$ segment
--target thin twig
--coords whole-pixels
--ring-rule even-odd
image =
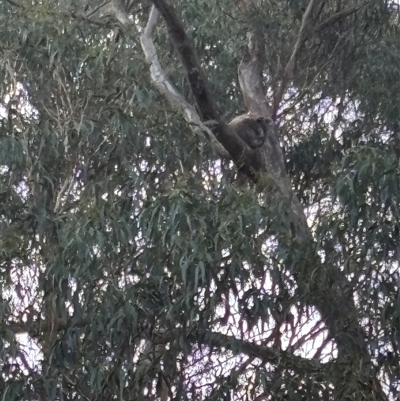
[[[87,14],[86,17],[88,19],[93,15],[100,9],[111,2],[111,0],[107,0],[103,2],[103,3],[96,7]]]
[[[344,46],[344,45],[340,47],[338,46],[342,38],[339,38],[339,39],[336,43],[334,48],[331,53],[328,59],[320,68],[315,74],[312,80],[308,86],[297,96],[297,100],[295,100],[293,104],[292,104],[288,107],[280,112],[276,117],[278,120],[292,111],[311,89],[314,85],[317,79],[333,59],[333,57],[337,50],[341,50]],[[291,101],[289,100],[288,104]]]
[[[274,116],[278,109],[283,97],[284,92],[287,87],[289,81],[292,79],[294,66],[298,53],[304,41],[305,37],[305,33],[306,27],[314,5],[315,0],[310,0],[306,10],[304,13],[299,33],[290,58],[283,72],[282,77],[281,85],[276,96],[274,100]]]

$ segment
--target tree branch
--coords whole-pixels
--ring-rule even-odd
[[[152,37],[152,33],[158,19],[159,13],[154,4],[151,9],[146,27],[140,37],[141,46],[145,56],[146,62],[149,64],[152,81],[157,88],[168,100],[173,107],[181,111],[186,121],[195,133],[199,133],[205,135],[212,143],[216,148],[218,153],[226,158],[231,158],[226,149],[217,141],[212,131],[204,124],[196,110],[182,95],[170,81],[162,68],[158,58],[156,49]]]
[[[293,76],[293,72],[296,59],[299,51],[305,39],[305,35],[306,27],[310,18],[311,13],[315,2],[315,0],[310,0],[306,10],[304,12],[298,36],[295,44],[290,58],[283,72],[282,77],[281,84],[277,92],[274,97],[274,116],[275,116],[282,100],[285,91],[289,83]]]
[[[19,1],[11,0],[7,0],[5,1],[12,5],[20,8],[25,8],[25,5],[21,4]]]
[[[208,330],[204,332],[192,331],[188,336],[188,340],[195,343],[208,346],[212,349],[213,347],[220,348],[224,348],[231,351],[235,355],[245,354],[251,358],[257,358],[262,360],[266,363],[278,364],[282,360],[288,361],[294,367],[299,366],[303,369],[306,369],[309,373],[319,371],[324,365],[315,360],[311,360],[298,356],[287,350],[276,349],[272,347],[257,344],[217,332]],[[154,332],[146,334],[146,338],[151,338],[152,344],[165,344],[176,341],[180,334],[172,331],[160,334]]]
[[[202,116],[203,120],[214,120],[222,124],[222,115],[215,102],[209,90],[207,81],[205,77],[196,53],[187,35],[182,22],[177,13],[174,6],[170,0],[152,0],[154,4],[163,16],[166,22],[169,33],[184,66],[189,82]]]
[[[239,82],[247,109],[255,116],[265,116],[272,117],[272,110],[266,99],[264,89],[262,76],[265,59],[265,46],[262,33],[258,31],[248,33],[248,45],[247,50],[239,66],[238,74],[239,78]]]
[[[239,81],[245,103],[250,113],[256,116],[265,116],[272,117],[272,110],[267,100],[264,88],[263,77],[263,71],[265,60],[265,43],[263,33],[257,26],[247,32],[248,41],[248,45],[238,70],[239,77]],[[279,189],[280,194],[292,208],[296,215],[295,220],[303,221],[301,224],[303,227],[305,222],[303,210],[296,197],[293,197],[290,180],[286,171],[284,155],[280,145],[279,138],[278,127],[276,127],[269,132],[263,147],[261,154],[263,167],[268,173],[275,187]],[[253,5],[253,0],[242,0],[241,5],[243,12],[249,14]]]
[[[245,104],[250,113],[256,116],[265,116],[272,117],[272,110],[265,96],[265,91],[262,74],[265,62],[265,43],[263,33],[260,28],[254,28],[247,33],[248,45],[238,69],[239,82],[242,92]],[[248,14],[254,5],[252,0],[242,0],[240,4],[244,13]]]
[[[206,121],[213,121],[214,125],[213,131],[217,139],[229,153],[237,167],[254,181],[258,181],[257,172],[259,168],[258,159],[254,157],[254,151],[232,130],[227,125],[216,103],[209,90],[208,82],[202,69],[195,50],[188,36],[171,0],[152,0],[166,22],[170,36],[176,48],[186,72],[192,92],[198,106],[202,119]]]
[[[335,24],[335,23],[360,10],[361,8],[366,7],[366,3],[365,5],[351,7],[334,14],[330,17],[321,23],[316,29],[316,31],[319,31],[327,27],[327,26]]]

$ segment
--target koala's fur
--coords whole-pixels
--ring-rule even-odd
[[[248,114],[244,114],[234,118],[229,124],[229,127],[233,129],[241,138],[244,141],[252,148],[256,148],[260,147],[264,143],[269,130],[272,128],[272,120],[269,118],[265,118],[261,117],[255,118]]]

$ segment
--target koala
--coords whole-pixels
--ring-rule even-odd
[[[257,148],[261,146],[265,141],[267,135],[272,126],[272,120],[269,118],[265,118],[261,117],[255,118],[248,114],[244,114],[234,118],[229,124],[229,127],[233,129],[251,148]]]

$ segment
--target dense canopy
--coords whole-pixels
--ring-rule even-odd
[[[397,2],[386,0],[92,0],[0,0],[0,400],[23,400],[211,400],[398,400],[400,393],[400,11]],[[259,146],[250,146],[228,122],[243,114],[272,121]]]

